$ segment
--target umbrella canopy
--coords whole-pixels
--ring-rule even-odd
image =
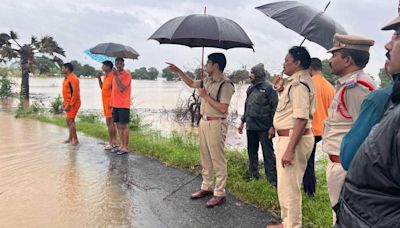
[[[348,34],[343,27],[322,11],[319,11],[297,1],[281,1],[267,4],[255,8],[259,10],[269,17],[277,21],[286,27],[294,31],[303,36],[307,39],[316,43],[328,50],[334,45],[333,38],[335,33],[344,34]]]
[[[101,63],[108,60],[109,61],[113,62],[114,65],[115,63],[115,57],[110,57],[103,55],[98,54],[94,54],[90,52],[90,49],[86,49],[84,52],[85,54],[97,62]]]
[[[161,26],[149,39],[157,40],[161,44],[178,44],[193,47],[212,47],[226,49],[238,47],[249,48],[253,48],[253,43],[243,29],[236,23],[230,19],[208,15],[194,14],[192,15],[177,17],[170,20]]]
[[[138,59],[139,54],[132,48],[128,46],[120,44],[114,43],[101,43],[90,49],[91,54],[97,54],[104,55],[110,57],[116,57],[134,59]]]

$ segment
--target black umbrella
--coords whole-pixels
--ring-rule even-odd
[[[327,4],[324,11],[320,11],[312,8],[302,3],[295,1],[280,1],[263,5],[263,6],[255,7],[269,17],[277,21],[286,27],[298,33],[307,39],[316,43],[328,50],[334,45],[333,38],[335,33],[343,34],[347,34],[344,28],[330,17],[324,13],[330,3]]]
[[[226,49],[238,47],[249,48],[253,48],[253,43],[243,29],[235,22],[226,18],[209,15],[194,14],[192,15],[177,17],[170,20],[161,26],[149,39],[157,40],[161,44],[178,44],[193,47],[212,47]]]
[[[249,48],[253,49],[253,43],[243,29],[235,22],[226,18],[209,15],[206,14],[206,7],[204,10],[204,14],[196,14],[185,16],[177,17],[170,20],[161,26],[149,39],[157,40],[161,44],[178,44],[190,47],[202,47],[201,79],[203,77],[204,47],[212,47],[225,49],[236,48],[236,47]]]
[[[138,59],[139,54],[131,47],[125,45],[114,43],[101,43],[90,49],[91,54],[97,54],[104,55],[110,57],[116,57],[134,59]]]

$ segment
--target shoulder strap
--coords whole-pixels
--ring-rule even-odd
[[[353,117],[349,115],[348,115],[343,112],[342,107],[346,112],[348,111],[345,102],[344,96],[347,86],[344,86],[340,93],[340,98],[339,96],[340,101],[338,106],[338,110],[340,114],[341,115],[345,118],[347,119],[351,119]],[[366,87],[371,91],[374,91],[375,89],[369,82],[362,80],[357,80],[356,83],[362,85]]]
[[[308,90],[310,94],[311,90],[308,84],[304,82],[300,81],[300,84],[304,85]],[[293,85],[290,85],[288,92],[289,97],[290,96],[290,92]]]
[[[217,102],[220,102],[220,97],[221,89],[224,84],[228,82],[229,83],[234,87],[234,84],[230,81],[225,81],[221,83],[218,89],[216,99]]]

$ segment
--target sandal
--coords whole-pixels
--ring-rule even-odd
[[[111,150],[116,147],[114,146],[112,146],[109,144],[105,145],[104,146],[104,150]]]
[[[117,153],[117,155],[123,155],[127,153],[129,153],[129,151],[127,151],[119,150]]]
[[[115,147],[110,150],[112,153],[116,153],[120,151],[121,150],[117,147]]]

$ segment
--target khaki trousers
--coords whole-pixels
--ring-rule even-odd
[[[309,157],[310,157],[314,144],[314,138],[313,133],[302,137],[297,145],[293,162],[293,164],[284,168],[282,166],[281,160],[286,150],[290,140],[290,137],[284,137],[280,136],[278,140],[277,153],[276,157],[277,179],[278,184],[277,187],[278,195],[281,211],[281,218],[285,228],[298,228],[302,227],[302,204],[301,187],[303,178]]]
[[[344,169],[340,163],[334,163],[330,161],[329,160],[327,167],[326,174],[327,180],[327,184],[329,196],[332,207],[336,205],[338,202],[341,190],[343,186],[345,178],[347,173]],[[332,209],[333,217],[333,224],[337,223],[336,222],[336,214]]]
[[[213,120],[209,121],[201,119],[199,126],[200,150],[200,154],[202,169],[202,177],[203,179],[201,187],[202,190],[211,190],[214,183],[214,175],[215,177],[214,196],[225,196],[225,189],[227,177],[227,161],[224,154],[224,147],[228,125],[227,120]]]

